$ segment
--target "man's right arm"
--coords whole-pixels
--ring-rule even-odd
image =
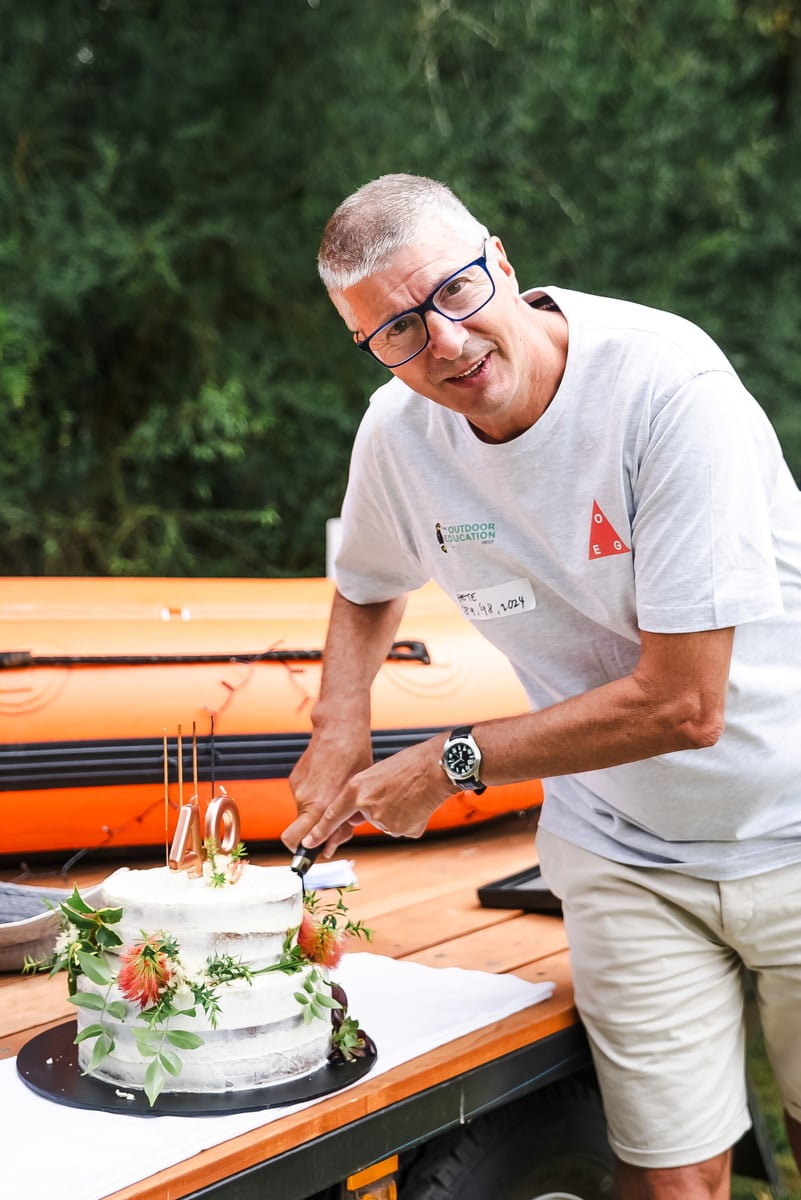
[[[370,689],[376,675],[390,650],[406,605],[405,595],[384,602],[362,605],[352,603],[337,591],[334,598],[324,652],[320,694],[312,712],[312,736],[309,745],[292,772],[289,780],[298,810],[298,817],[283,831],[282,840],[292,852],[352,776],[372,764]],[[350,830],[362,821],[357,813],[348,822]]]

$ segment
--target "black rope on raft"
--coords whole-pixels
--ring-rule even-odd
[[[321,661],[323,653],[321,649],[273,648],[253,653],[181,654],[50,655],[36,655],[27,650],[0,651],[0,670],[17,670],[36,667],[60,667],[83,666],[109,667],[116,666],[195,665],[225,663],[249,663],[305,661]],[[386,659],[393,661],[414,661],[429,665],[431,660],[425,644],[417,640],[401,640],[393,643]]]
[[[210,771],[211,793],[213,797],[215,794],[215,767],[216,763],[215,744],[215,714],[211,712],[210,719],[210,746],[211,766]]]

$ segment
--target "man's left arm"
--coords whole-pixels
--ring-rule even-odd
[[[641,633],[641,654],[633,673],[538,711],[476,723],[472,730],[482,753],[482,781],[491,786],[601,769],[681,750],[701,750],[714,745],[722,734],[734,628],[679,634]],[[354,776],[303,841],[315,845],[324,841],[351,813],[360,812],[377,827],[396,836],[421,836],[432,813],[453,790],[439,763],[447,734],[440,734],[372,766]]]

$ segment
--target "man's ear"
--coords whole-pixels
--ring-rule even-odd
[[[491,244],[495,250],[495,259],[502,272],[508,276],[516,284],[516,277],[514,268],[508,258],[502,242],[500,238],[493,235],[490,239]]]

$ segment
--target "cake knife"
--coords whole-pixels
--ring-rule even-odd
[[[291,870],[300,876],[302,883],[304,877],[322,850],[324,845],[310,848],[299,846],[292,857],[291,866]]]

